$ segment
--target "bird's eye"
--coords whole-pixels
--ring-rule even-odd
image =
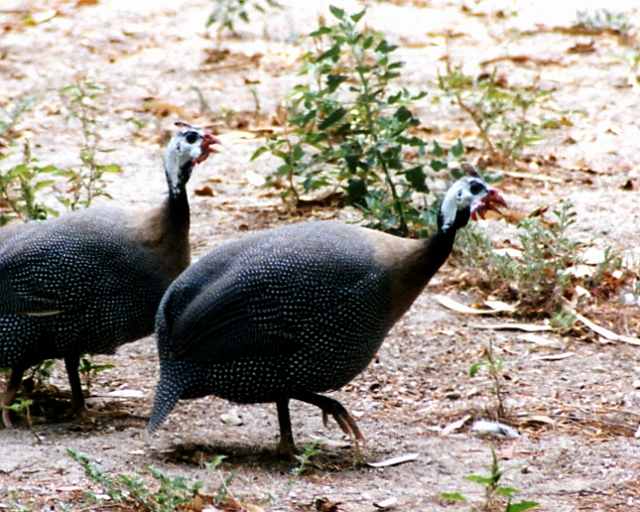
[[[193,131],[190,131],[186,133],[185,138],[186,142],[190,144],[194,143],[198,140],[199,136],[197,132]]]
[[[479,182],[475,181],[473,181],[470,185],[470,191],[473,195],[477,195],[485,190],[485,186]]]

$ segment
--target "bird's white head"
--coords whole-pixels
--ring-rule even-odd
[[[479,217],[483,217],[485,212],[491,209],[497,210],[498,205],[506,206],[506,203],[497,190],[490,187],[477,175],[463,177],[458,180],[447,190],[440,209],[439,222],[440,231],[446,232],[451,229],[458,229],[465,226],[470,218],[475,220]]]
[[[181,122],[175,123],[180,129],[171,139],[166,148],[164,159],[164,166],[171,194],[176,195],[183,191],[185,186],[191,175],[191,171],[195,165],[204,161],[212,153],[217,151],[212,146],[220,141],[203,129]]]

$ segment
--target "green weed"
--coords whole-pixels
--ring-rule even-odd
[[[296,476],[301,476],[308,472],[312,463],[312,459],[321,453],[318,443],[313,442],[304,445],[303,450],[301,454],[295,455],[295,458],[298,462],[297,466],[292,469],[291,473]]]
[[[88,392],[90,392],[92,384],[98,374],[104,371],[114,368],[114,364],[100,364],[94,363],[90,356],[86,355],[80,359],[79,371],[80,375],[84,377],[84,379]]]
[[[505,392],[503,386],[503,371],[504,363],[502,359],[496,356],[494,350],[492,342],[489,342],[483,349],[482,354],[482,358],[471,366],[469,370],[469,376],[473,378],[484,368],[490,379],[492,392],[496,400],[495,415],[496,419],[501,420],[507,418],[507,413],[505,405]]]
[[[507,486],[501,484],[504,472],[500,465],[494,449],[492,448],[491,452],[492,458],[488,474],[472,474],[465,477],[465,479],[481,486],[484,488],[484,502],[480,507],[472,506],[471,510],[475,512],[523,512],[527,510],[531,510],[539,507],[539,503],[532,501],[514,501],[519,491],[515,488]],[[444,492],[439,495],[446,502],[452,503],[467,502],[470,500],[464,494],[458,491]]]
[[[58,195],[58,199],[68,210],[75,210],[82,207],[89,207],[95,198],[102,196],[110,198],[106,190],[105,174],[112,173],[120,173],[122,169],[119,165],[112,163],[101,163],[98,158],[98,153],[107,151],[99,148],[100,138],[100,119],[104,112],[104,108],[101,103],[101,99],[105,91],[103,85],[84,79],[63,87],[60,91],[60,96],[66,106],[68,117],[79,122],[82,136],[82,141],[79,154],[81,165],[74,168],[58,170],[56,174],[66,179],[66,189],[64,193]]]
[[[150,489],[140,475],[119,474],[112,476],[105,472],[85,454],[76,451],[72,449],[67,449],[68,455],[74,460],[81,465],[87,477],[101,488],[104,494],[108,496],[112,503],[132,507],[147,512],[173,512],[179,507],[188,505],[201,495],[202,483],[198,481],[192,483],[183,477],[171,477],[165,474],[158,469],[150,466],[146,469],[155,482],[154,490]],[[101,498],[92,492],[88,495],[93,501],[100,502]]]

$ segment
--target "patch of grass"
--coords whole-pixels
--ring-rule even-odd
[[[499,75],[495,69],[490,73],[484,73],[476,78],[464,73],[461,66],[455,66],[447,59],[446,73],[439,75],[437,83],[441,97],[435,99],[439,102],[442,97],[450,99],[476,125],[484,150],[495,164],[511,164],[520,157],[525,149],[543,140],[545,130],[557,128],[569,122],[563,118],[544,118],[538,113],[552,98],[552,91],[540,89],[535,83],[529,86],[519,86],[509,85],[505,77]]]
[[[382,34],[360,25],[366,11],[350,14],[337,7],[330,6],[334,23],[321,26],[310,34],[315,49],[305,54],[301,71],[306,80],[295,86],[289,95],[284,133],[276,135],[254,153],[253,159],[267,152],[279,159],[281,164],[268,180],[268,185],[282,190],[283,200],[297,207],[303,194],[338,191],[346,203],[359,209],[370,227],[402,235],[425,236],[435,219],[434,205],[429,197],[428,179],[430,174],[447,168],[448,161],[462,159],[465,150],[460,142],[448,150],[435,143],[431,152],[425,142],[414,134],[419,121],[412,111],[414,103],[425,96],[424,92],[412,93],[406,89],[393,87],[394,81],[402,75],[403,62],[393,59],[397,47],[386,40]]]
[[[518,489],[501,484],[504,472],[500,465],[494,449],[492,447],[491,454],[492,458],[488,474],[472,474],[465,477],[465,479],[481,486],[484,488],[484,502],[480,507],[472,506],[471,510],[475,512],[524,512],[528,510],[532,510],[539,507],[539,503],[532,501],[516,501],[516,496],[519,492]],[[450,492],[444,492],[440,494],[441,499],[448,503],[465,503],[470,501],[467,496],[457,490]]]

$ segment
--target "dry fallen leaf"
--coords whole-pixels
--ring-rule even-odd
[[[506,312],[511,313],[516,311],[516,307],[500,301],[486,301],[486,303],[491,309],[485,309],[473,308],[458,302],[448,296],[440,295],[435,295],[434,297],[437,302],[444,307],[459,313],[476,315],[497,314]]]
[[[451,423],[442,429],[440,433],[442,436],[446,436],[463,427],[472,417],[471,415],[467,415],[460,419]]]
[[[371,462],[366,464],[371,467],[378,468],[392,466],[401,464],[413,461],[418,459],[419,455],[418,453],[410,453],[403,455],[377,462]]]
[[[374,502],[373,505],[375,507],[382,510],[386,510],[394,508],[398,505],[398,501],[396,497],[392,497],[378,502]]]
[[[553,331],[552,327],[547,325],[543,325],[527,323],[499,323],[495,324],[474,324],[470,327],[481,329],[502,330],[518,330],[528,332],[536,332]]]

